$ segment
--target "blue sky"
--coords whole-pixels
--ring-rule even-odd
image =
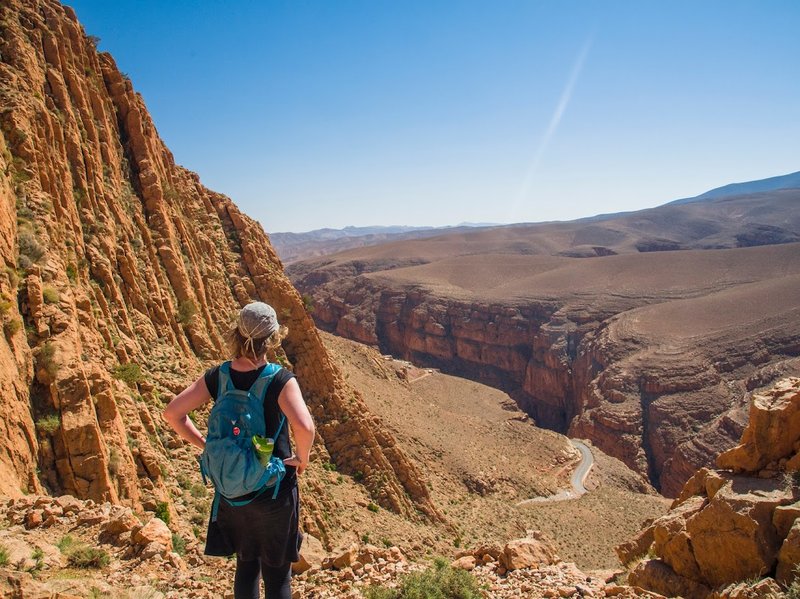
[[[800,1],[550,1],[336,0],[236,1],[68,0],[89,34],[96,35],[144,97],[161,135],[180,163],[199,174],[204,185],[228,195],[269,232],[372,225],[454,225],[465,221],[506,223],[557,220],[649,207],[730,183],[800,171]]]

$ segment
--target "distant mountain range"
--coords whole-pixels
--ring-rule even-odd
[[[695,197],[677,200],[670,203],[675,204],[687,203],[724,197],[734,196],[785,189],[800,188],[800,171],[792,173],[754,181],[730,184],[716,188]]]
[[[271,242],[284,263],[288,264],[336,253],[349,249],[371,246],[387,242],[428,238],[444,234],[456,233],[485,228],[516,226],[491,223],[465,223],[454,226],[441,227],[385,226],[355,227],[351,225],[342,229],[325,228],[301,233],[273,233],[269,235]],[[800,189],[800,171],[789,174],[748,182],[734,183],[713,189],[695,197],[676,200],[653,209],[623,213],[604,214],[577,220],[572,222],[599,222],[617,219],[626,215],[648,214],[666,207],[773,192],[789,189]],[[652,249],[677,249],[677,245],[672,241],[663,247],[656,242]],[[795,239],[778,239],[779,235],[772,241],[762,240],[769,243],[795,241]]]

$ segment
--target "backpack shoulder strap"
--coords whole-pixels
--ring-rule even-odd
[[[233,384],[230,373],[230,368],[231,362],[226,360],[220,367],[218,371],[219,375],[219,380],[217,394],[217,399],[221,398],[223,394],[229,391],[235,390],[235,386]]]
[[[272,381],[274,377],[281,368],[280,365],[268,363],[264,368],[256,380],[250,388],[249,393],[254,397],[259,399],[263,403],[265,398],[267,389]]]

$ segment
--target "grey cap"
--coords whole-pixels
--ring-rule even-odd
[[[279,330],[279,325],[276,312],[270,305],[262,302],[252,302],[240,310],[237,327],[240,333],[249,340],[264,338]]]

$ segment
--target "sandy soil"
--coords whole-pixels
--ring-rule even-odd
[[[387,424],[406,451],[423,467],[434,499],[450,523],[439,529],[421,528],[387,515],[370,519],[359,513],[352,522],[351,534],[366,534],[404,545],[424,538],[437,551],[447,553],[493,541],[503,542],[524,535],[528,529],[539,529],[554,541],[563,559],[575,562],[584,569],[618,567],[613,547],[639,531],[642,521],[665,513],[669,502],[658,495],[638,476],[621,463],[592,447],[596,462],[585,484],[590,492],[577,500],[514,507],[517,502],[528,497],[546,496],[570,487],[569,478],[580,456],[563,435],[537,428],[505,393],[489,387],[384,357],[372,348],[323,333],[324,342],[352,384],[363,392],[369,408]]]

